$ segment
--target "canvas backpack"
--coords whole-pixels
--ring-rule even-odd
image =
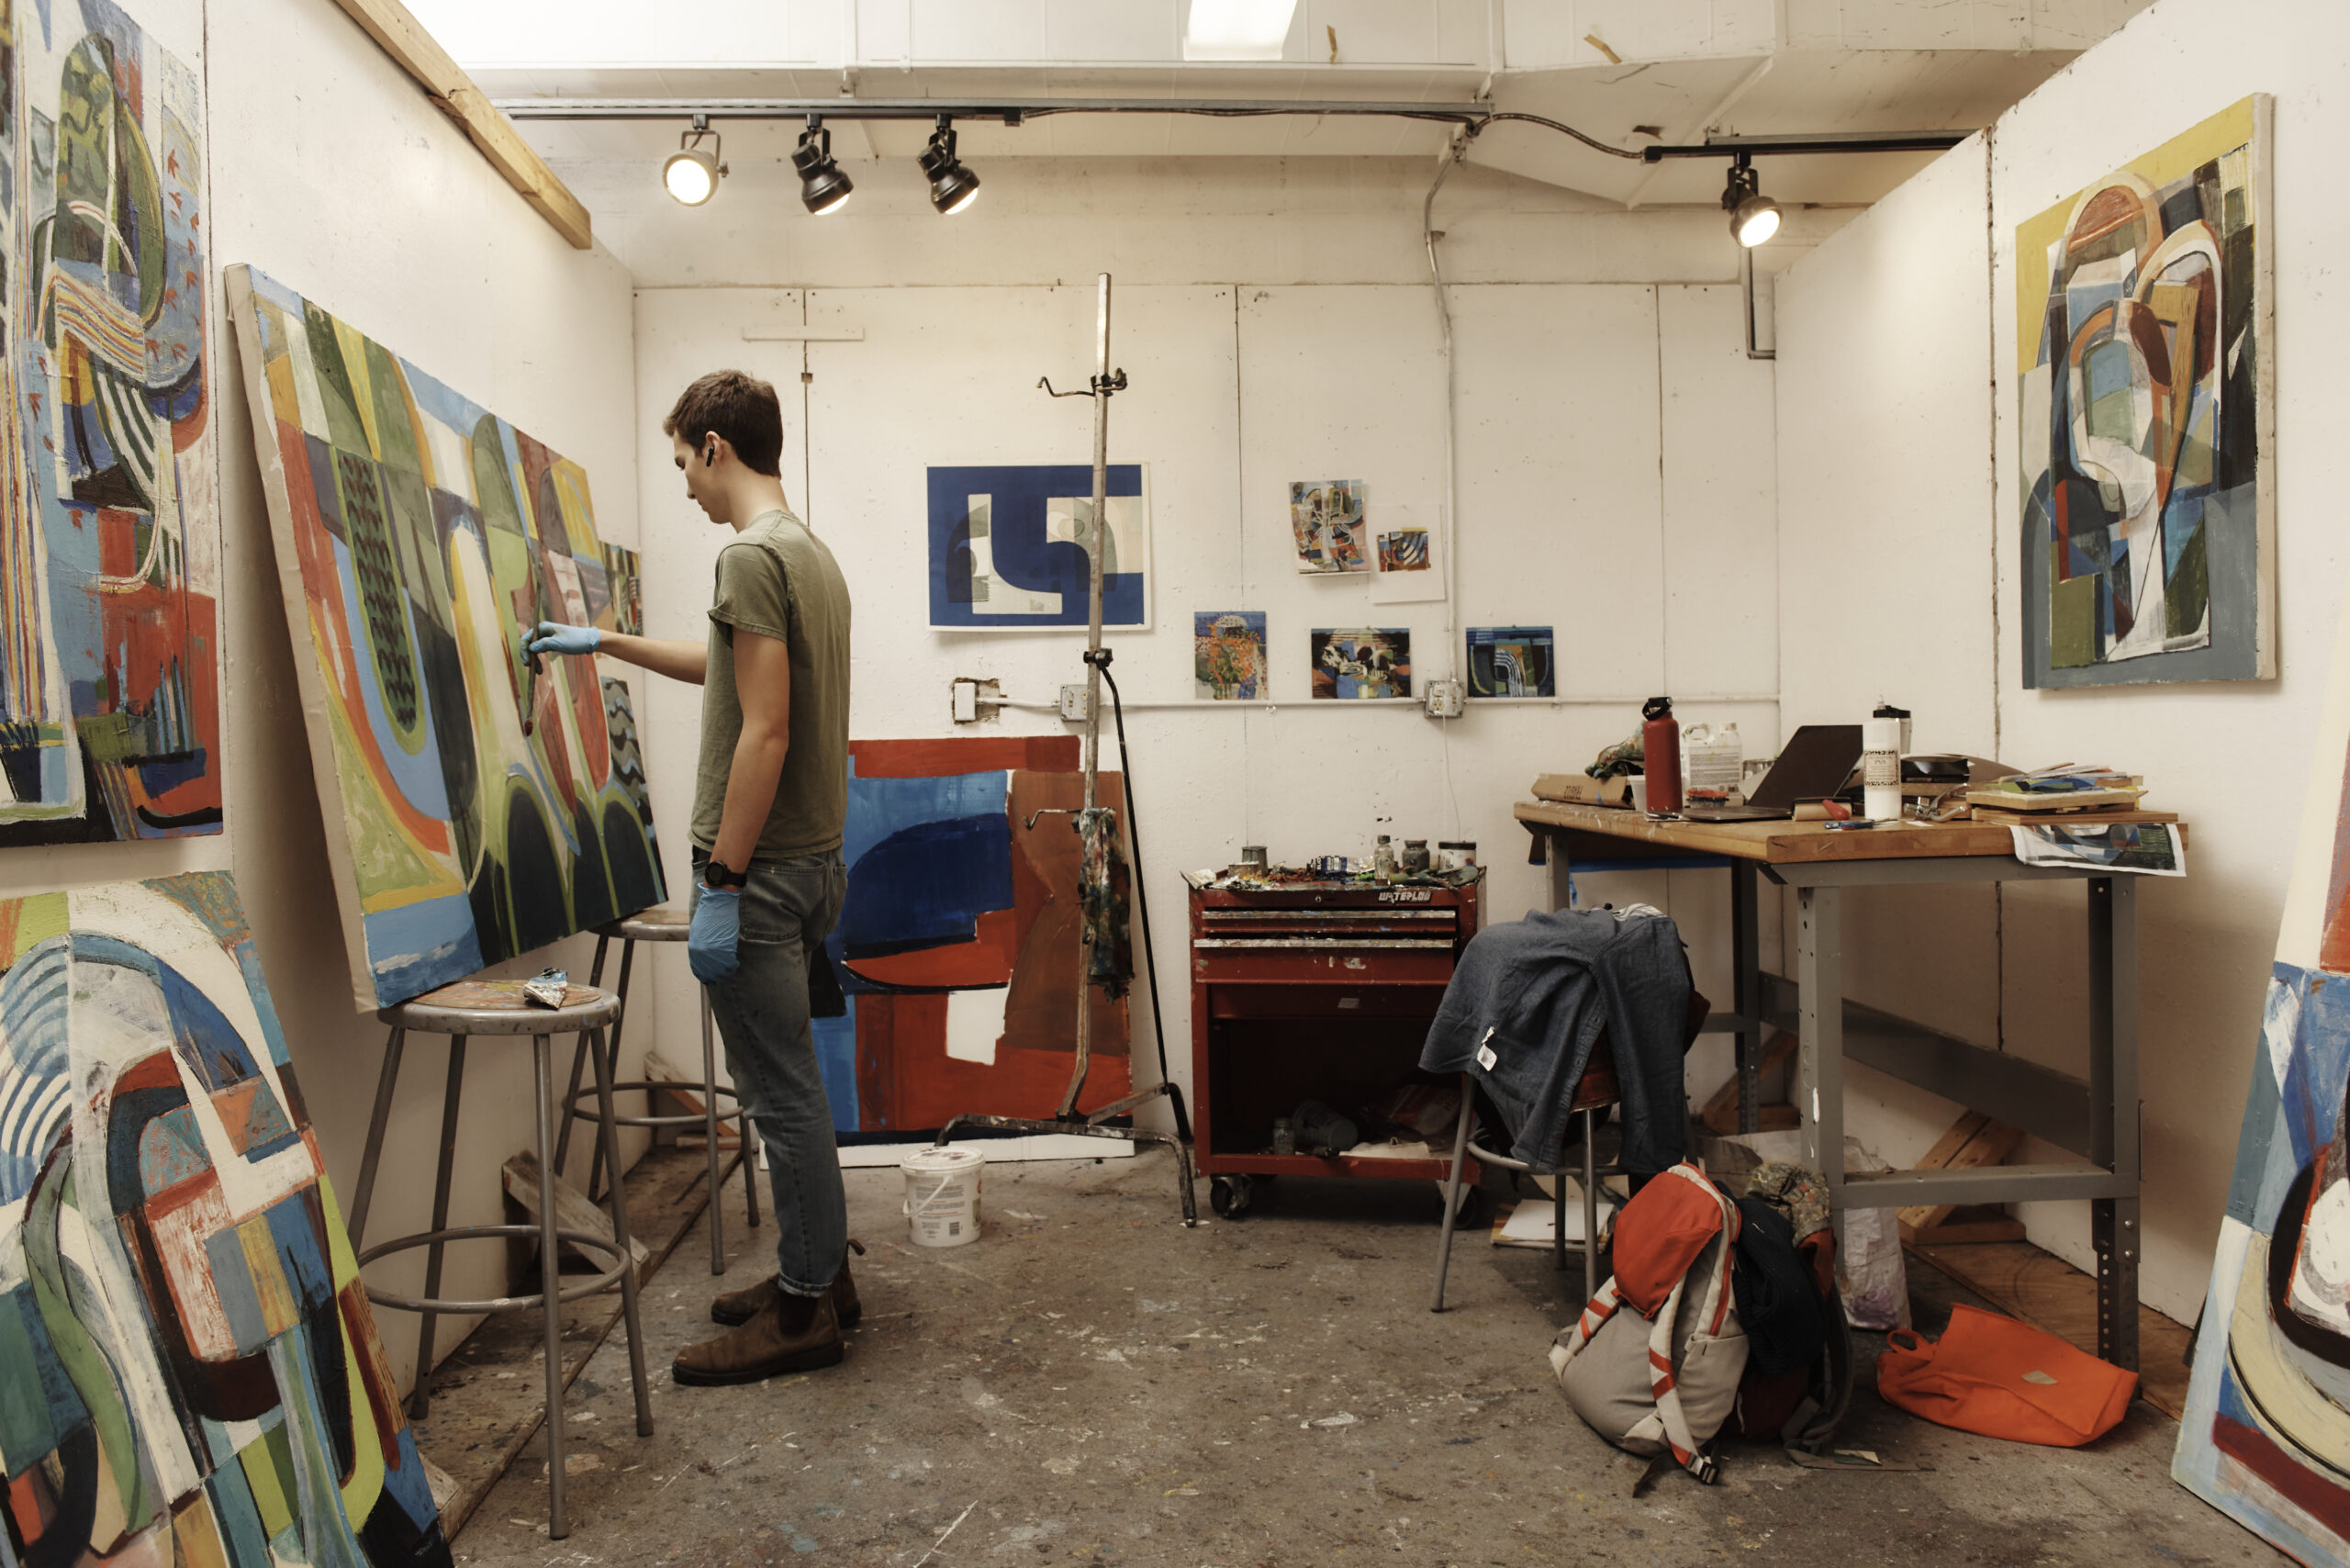
[[[1633,1453],[1651,1457],[1665,1452],[1704,1484],[1717,1480],[1718,1467],[1705,1449],[1730,1413],[1748,1359],[1748,1342],[1737,1315],[1731,1256],[1742,1220],[1738,1207],[1695,1166],[1684,1161],[1646,1183],[1617,1217],[1613,1257],[1615,1271],[1550,1351],[1550,1363],[1576,1413],[1610,1442]]]

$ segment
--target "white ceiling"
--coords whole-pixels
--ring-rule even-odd
[[[493,99],[934,98],[947,101],[1092,97],[1460,103],[1489,94],[1494,107],[1560,119],[1616,148],[1703,141],[1709,132],[1747,135],[1979,129],[2147,0],[1300,0],[1286,61],[1256,65],[1181,62],[1178,0],[711,0],[690,34],[620,0],[565,0],[560,28],[533,26],[538,0],[410,0]],[[1017,127],[966,119],[957,125],[965,157],[1436,156],[1450,133],[1443,126],[1378,117],[1232,118],[1135,114],[1039,117]],[[1543,127],[1499,122],[1472,145],[1472,162],[1628,205],[1712,202],[1722,189],[1723,163],[1712,158],[1650,164],[1606,156]],[[1757,161],[1764,191],[1786,202],[1872,203],[1923,164],[1929,154],[1770,157]],[[517,115],[522,132],[552,162],[657,161],[676,145],[683,121],[540,121]],[[834,122],[836,151],[911,158],[929,132],[922,121]],[[784,156],[797,125],[722,121],[730,157]],[[735,64],[709,64],[712,37],[728,39]],[[1329,62],[1326,29],[1335,28],[1340,58]]]

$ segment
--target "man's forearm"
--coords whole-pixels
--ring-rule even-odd
[[[708,644],[680,640],[656,640],[632,634],[606,633],[599,643],[597,650],[667,678],[695,685],[704,684],[707,678]]]
[[[730,767],[721,825],[712,850],[713,858],[738,871],[747,866],[755,854],[773,805],[789,745],[788,733],[746,728],[738,740]]]

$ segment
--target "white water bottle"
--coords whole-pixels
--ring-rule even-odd
[[[1897,821],[1901,814],[1900,767],[1902,719],[1873,717],[1863,722],[1863,808],[1866,817],[1877,821]]]

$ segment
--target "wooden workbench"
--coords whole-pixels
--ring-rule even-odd
[[[1646,865],[1723,867],[1731,876],[1734,1009],[1708,1025],[1738,1033],[1740,1128],[1756,1131],[1761,1034],[1766,1025],[1798,1034],[1796,1103],[1803,1126],[1806,1162],[1825,1175],[1835,1209],[2085,1199],[2090,1202],[2098,1291],[2098,1354],[2126,1369],[2137,1366],[2137,1272],[2141,1254],[2136,902],[2139,877],[2090,867],[2029,866],[2015,858],[2009,825],[1969,822],[1849,830],[1821,823],[1655,820],[1625,809],[1537,801],[1518,803],[1514,813],[1542,843],[1552,909],[1568,907],[1571,868],[1578,859],[1617,870]],[[1844,999],[1841,896],[1844,888],[2007,880],[2066,880],[2083,884],[2088,899],[2089,1078],[2085,1081]],[[1842,1064],[1847,1056],[2081,1155],[2092,1163],[1862,1173],[1844,1171]],[[1762,877],[1796,892],[1796,974],[1793,982],[1761,969],[1758,937],[1758,882]]]

